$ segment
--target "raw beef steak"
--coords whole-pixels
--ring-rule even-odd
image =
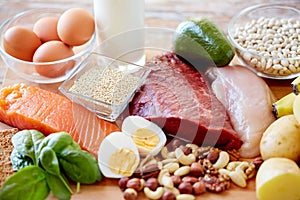
[[[135,96],[132,101],[129,107],[131,115],[138,115],[147,118],[162,127],[165,133],[199,145],[210,145],[225,149],[239,149],[242,143],[230,124],[230,120],[224,107],[214,95],[209,85],[201,74],[193,67],[183,62],[171,51],[162,55],[157,56],[147,64],[152,70],[146,82]]]

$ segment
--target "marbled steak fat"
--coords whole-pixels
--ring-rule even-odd
[[[148,77],[146,82],[132,100],[129,107],[131,115],[138,115],[146,118],[158,124],[168,134],[181,138],[199,145],[210,145],[225,149],[240,149],[242,142],[230,124],[230,120],[224,107],[214,95],[209,85],[202,75],[193,67],[183,62],[172,52],[168,52],[153,58],[147,65],[153,68]]]

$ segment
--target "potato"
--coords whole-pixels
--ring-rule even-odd
[[[285,158],[271,158],[263,162],[258,171],[256,177],[256,195],[259,200],[284,200],[282,199],[291,200],[300,200],[300,188],[299,190],[300,182],[300,170],[296,163],[292,160]]]
[[[297,121],[294,115],[287,115],[283,116],[275,121],[267,128],[263,134],[260,144],[260,152],[263,159],[265,160],[272,157],[283,157],[291,159],[297,162],[300,160],[300,125]]]

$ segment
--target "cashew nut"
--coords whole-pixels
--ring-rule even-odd
[[[167,159],[168,158],[168,154],[169,152],[166,146],[162,147],[162,148],[160,152],[163,159]]]
[[[175,158],[168,158],[163,160],[160,162],[164,165],[169,163],[173,163],[179,161]]]
[[[244,175],[243,171],[240,170],[236,170],[232,172],[231,171],[229,175],[232,181],[237,185],[241,187],[245,187],[247,186],[245,174]]]
[[[245,161],[236,161],[228,163],[227,167],[226,168],[230,171],[239,170],[243,171],[244,175],[245,173],[246,179],[249,179],[255,176],[256,173],[255,166],[250,164],[249,162]]]
[[[191,194],[181,194],[177,196],[176,195],[176,200],[195,200],[195,196]]]
[[[161,180],[161,185],[168,188],[173,188],[174,186],[174,184],[171,177],[169,176],[163,176]]]
[[[225,174],[229,176],[232,181],[232,182],[241,187],[246,187],[247,184],[246,181],[247,178],[243,171],[239,169],[238,170],[230,171],[226,169],[219,169],[219,173],[221,174]]]
[[[192,153],[188,155],[185,155],[182,150],[183,149],[177,148],[176,147],[175,153],[177,160],[182,164],[188,166],[186,165],[191,165],[194,161],[195,163],[196,157],[193,153],[192,155]]]
[[[139,186],[141,187],[137,190],[140,191],[144,188],[145,184],[145,180],[144,179],[140,179],[141,186]]]
[[[218,159],[213,165],[214,168],[219,169],[224,168],[229,162],[230,158],[229,154],[225,151],[221,151],[219,154],[219,158]]]
[[[244,161],[240,163],[236,168],[236,170],[240,170],[245,171],[248,167],[249,169],[250,164],[248,162]]]
[[[169,163],[163,166],[163,169],[168,169],[169,173],[174,173],[178,168],[179,170],[180,165],[179,167],[179,163],[175,162],[173,163]]]
[[[162,169],[159,174],[157,179],[158,179],[159,184],[165,187],[170,188],[174,187],[174,185],[170,174],[168,170],[169,169]]]
[[[199,146],[195,144],[193,144],[189,143],[191,144],[186,144],[186,147],[188,147],[192,149],[192,153],[196,156],[194,157],[197,157],[198,151]]]
[[[232,161],[231,163],[230,161],[226,167],[226,169],[230,171],[234,171],[238,165],[242,163],[242,161]]]
[[[189,173],[191,168],[190,166],[183,166],[181,167],[174,172],[174,175],[179,176],[183,176]]]
[[[147,187],[145,187],[144,190],[144,194],[145,194],[147,198],[154,200],[157,200],[161,198],[164,193],[164,189],[163,187],[159,187],[154,191],[153,191]]]
[[[160,152],[163,159],[174,158],[175,158],[175,153],[173,152],[169,152],[166,146],[162,147],[162,148]]]

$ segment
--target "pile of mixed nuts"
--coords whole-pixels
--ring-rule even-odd
[[[211,146],[200,147],[194,144],[186,144],[178,140],[174,140],[164,147],[163,147],[159,155],[155,157],[149,155],[143,159],[135,173],[130,177],[124,177],[119,180],[119,187],[123,192],[124,200],[137,200],[138,192],[143,191],[146,197],[153,200],[157,199],[166,200],[184,199],[185,200],[194,199],[199,195],[209,192],[219,193],[229,188],[232,181],[236,186],[247,187],[247,180],[255,176],[258,168],[263,161],[259,157],[253,161],[239,161],[239,154],[236,150],[224,151]]]

